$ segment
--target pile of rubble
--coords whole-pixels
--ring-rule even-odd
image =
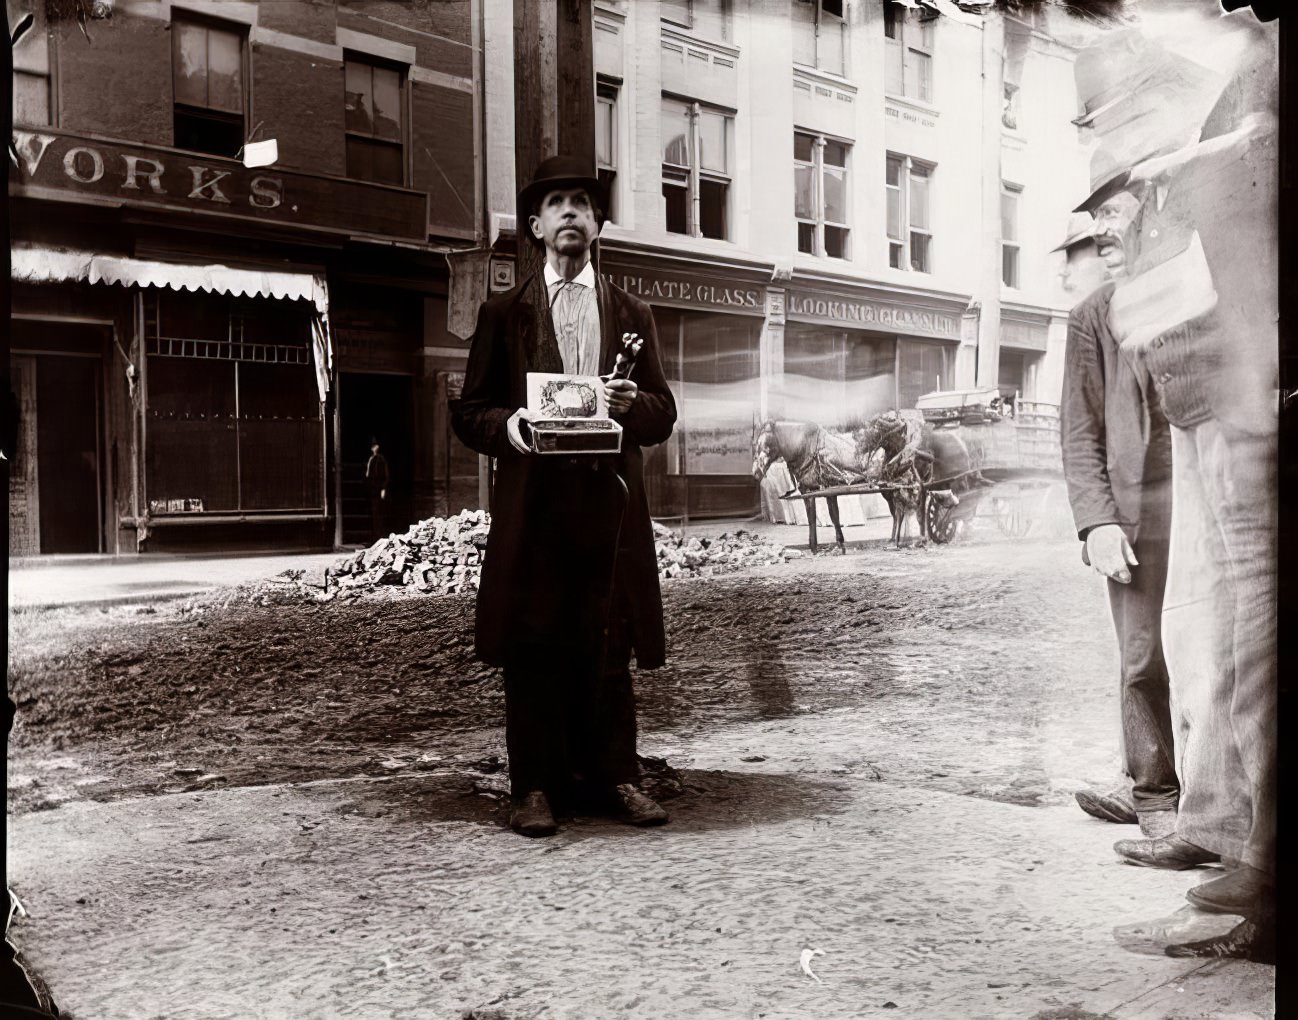
[[[724,533],[712,538],[694,536],[687,539],[655,521],[654,531],[659,573],[662,579],[682,577],[706,577],[733,572],[756,566],[782,563],[791,556],[793,551],[744,529]]]
[[[477,591],[491,521],[486,511],[468,510],[447,518],[434,517],[418,523],[402,534],[393,534],[330,565],[321,578],[296,569],[228,592],[200,597],[182,608],[182,612],[197,612],[234,603],[249,603],[266,606],[340,600],[398,598],[412,593],[451,594]],[[654,532],[660,578],[708,577],[776,563],[801,554],[742,529],[712,537],[683,536],[655,522]]]
[[[467,510],[447,518],[432,517],[416,524],[403,534],[393,534],[333,565],[326,573],[326,589],[337,589],[340,594],[363,591],[385,586],[407,586],[423,593],[450,594],[477,589],[490,523],[489,515],[483,510]]]

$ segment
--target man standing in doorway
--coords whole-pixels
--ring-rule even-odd
[[[497,460],[491,530],[477,603],[476,646],[479,659],[504,669],[507,744],[513,808],[510,826],[524,836],[545,836],[557,831],[553,810],[593,797],[634,825],[666,823],[666,812],[638,789],[635,705],[629,665],[633,651],[640,669],[658,668],[665,660],[665,643],[655,546],[643,483],[641,447],[666,441],[676,420],[676,407],[659,362],[654,321],[647,305],[597,276],[590,251],[603,223],[604,194],[592,170],[575,157],[557,156],[544,160],[520,195],[531,241],[546,251],[543,271],[481,307],[453,429],[468,447]],[[609,377],[626,333],[644,340],[632,379],[609,379],[604,385],[611,415],[623,428],[622,451],[616,455],[537,455],[530,450],[526,382],[529,371]]]
[[[370,443],[370,456],[366,464],[365,475],[366,487],[370,502],[371,522],[371,541],[377,541],[384,536],[389,525],[387,508],[389,504],[390,473],[386,458],[382,454],[378,437],[372,437]]]

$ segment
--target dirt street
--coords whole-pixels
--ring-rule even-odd
[[[213,604],[203,613],[178,605],[11,613],[11,690],[21,709],[10,762],[11,878],[30,915],[16,927],[21,948],[75,1020],[284,1017],[801,1017],[1246,1018],[1270,1016],[1272,970],[1250,964],[1173,961],[1162,956],[1150,919],[1198,931],[1223,922],[1190,912],[1182,896],[1204,873],[1156,873],[1119,864],[1109,847],[1135,830],[1091,821],[1072,806],[1071,792],[1089,781],[1110,782],[1116,771],[1116,661],[1102,588],[1070,541],[1010,542],[978,529],[967,542],[930,550],[869,549],[664,586],[671,665],[637,677],[642,754],[665,758],[683,783],[668,827],[648,832],[577,818],[552,840],[526,841],[507,832],[500,679],[471,658],[472,598],[414,596],[341,605]]]

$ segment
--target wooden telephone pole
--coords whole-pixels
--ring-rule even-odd
[[[595,172],[595,97],[591,0],[514,0],[515,181],[519,190],[530,180],[539,162],[559,153],[580,157]],[[517,280],[540,271],[542,260],[540,249],[529,240],[528,209],[517,209]]]

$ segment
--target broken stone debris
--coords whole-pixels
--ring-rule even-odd
[[[419,522],[402,534],[392,534],[339,560],[326,569],[323,577],[308,578],[301,570],[293,570],[220,596],[216,603],[244,602],[263,605],[322,602],[414,594],[452,594],[476,591],[488,546],[490,515],[483,510],[467,510],[447,518],[435,517]],[[783,546],[742,529],[712,537],[684,536],[661,524],[653,524],[660,578],[710,577],[762,565],[782,563],[794,553]],[[182,607],[183,612],[199,612],[210,607],[201,599]]]

